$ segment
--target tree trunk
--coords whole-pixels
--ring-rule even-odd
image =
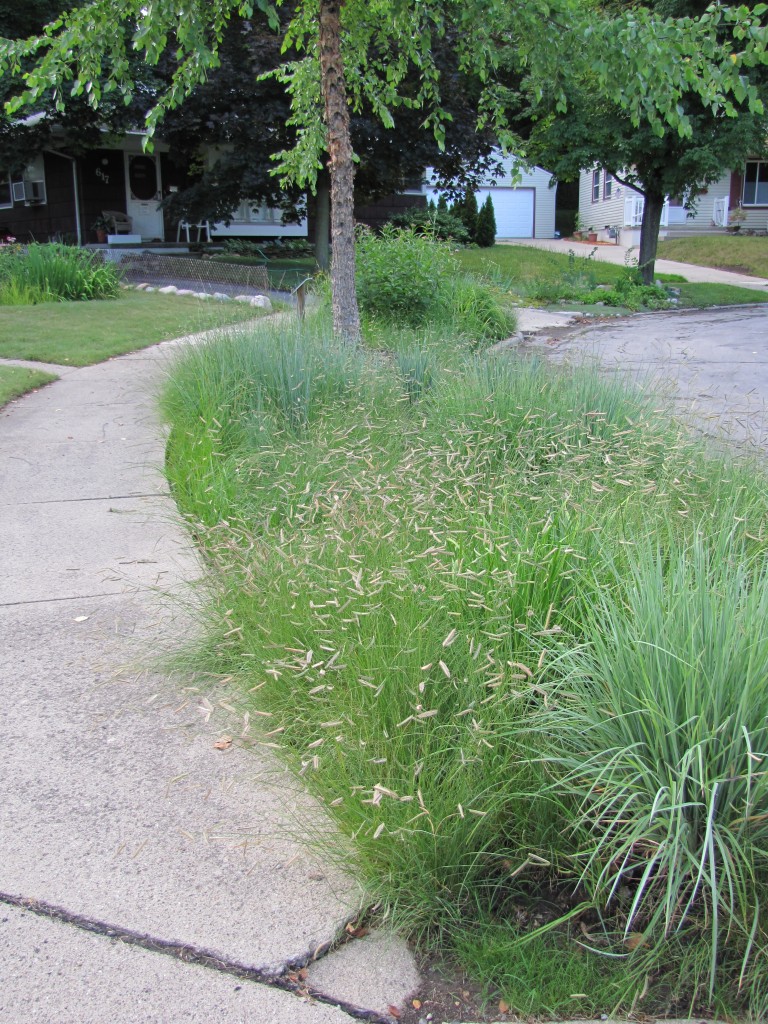
[[[327,170],[323,169],[318,174],[317,183],[315,229],[315,255],[319,268],[326,273],[330,265],[329,229],[330,215],[330,182]]]
[[[662,211],[665,199],[664,194],[647,192],[644,193],[644,202],[640,241],[639,264],[643,284],[654,284],[655,264]]]
[[[341,27],[340,14],[343,0],[320,0],[320,18],[319,41],[321,72],[321,84],[328,135],[329,166],[331,182],[331,233],[332,245],[331,278],[333,325],[334,335],[347,343],[356,344],[360,341],[360,326],[355,283],[355,252],[353,188],[354,168],[350,132],[350,118],[346,95],[341,47]]]

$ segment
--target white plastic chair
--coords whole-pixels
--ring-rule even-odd
[[[197,235],[196,242],[201,242],[202,233],[205,232],[205,239],[206,243],[210,243],[211,237],[209,221],[205,220],[194,224],[183,220],[178,223],[177,230],[177,242],[181,241],[182,230],[184,231],[187,244],[190,244],[190,229],[197,230]]]

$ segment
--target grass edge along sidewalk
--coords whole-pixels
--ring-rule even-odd
[[[0,410],[11,401],[58,379],[56,375],[47,372],[20,367],[0,365]]]
[[[254,740],[278,751],[325,804],[343,837],[326,852],[352,862],[376,906],[417,941],[444,949],[517,1013],[567,1016],[634,1009],[649,1013],[767,1012],[764,966],[768,941],[758,909],[767,897],[768,782],[759,767],[767,746],[768,483],[758,466],[712,456],[658,409],[658,400],[587,368],[564,370],[507,355],[470,356],[452,340],[399,331],[393,355],[340,348],[311,323],[301,335],[286,324],[208,343],[180,355],[165,393],[169,482],[211,569],[206,642],[190,654],[195,666],[239,680],[245,707],[263,728]]]
[[[21,359],[82,367],[184,335],[255,319],[266,314],[256,309],[236,302],[218,302],[125,290],[117,298],[90,301],[51,302],[20,306],[0,306],[0,358]]]

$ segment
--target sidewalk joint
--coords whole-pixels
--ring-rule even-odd
[[[281,990],[300,997],[337,1008],[353,1019],[371,1024],[391,1024],[391,1018],[375,1011],[361,1008],[319,992],[297,978],[296,972],[315,960],[314,956],[287,963],[280,974],[272,974],[217,955],[199,946],[162,939],[127,928],[116,926],[92,917],[75,913],[46,901],[0,891],[0,904],[26,911],[42,917],[68,924],[87,932],[173,958],[183,963],[196,965],[230,975],[238,979]],[[324,952],[333,947],[332,943],[322,948]]]
[[[0,609],[5,608],[45,604],[59,602],[74,602],[112,597],[125,597],[125,591],[116,591],[91,594],[78,594],[59,597],[52,597],[21,601],[0,602]],[[2,899],[2,894],[0,894],[0,899]]]

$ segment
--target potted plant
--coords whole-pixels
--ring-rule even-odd
[[[597,233],[592,225],[587,232],[587,236],[586,240],[590,243],[595,243],[598,239]]]
[[[102,215],[99,215],[90,227],[96,234],[98,243],[103,244],[107,242],[107,237],[109,233],[111,226],[110,222]]]

